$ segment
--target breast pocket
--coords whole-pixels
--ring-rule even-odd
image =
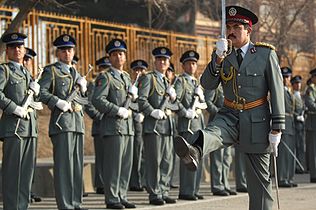
[[[17,100],[16,102],[20,103],[23,99],[26,94],[27,94],[26,79],[23,77],[16,75],[13,76],[11,75],[7,84],[6,89],[6,93],[10,96],[14,97],[15,96]]]
[[[56,79],[56,85],[55,90],[58,96],[61,97],[67,97],[69,95],[70,87],[71,89],[73,85],[70,77],[58,77],[60,78]]]

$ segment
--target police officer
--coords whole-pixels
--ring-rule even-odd
[[[217,150],[210,153],[210,161],[211,183],[211,190],[214,195],[219,196],[223,196],[236,195],[237,193],[230,189],[229,181],[228,180],[230,171],[230,167],[232,162],[231,147],[221,149]],[[206,91],[205,96],[208,107],[208,111],[210,115],[208,122],[210,123],[214,118],[219,109],[223,106],[224,101],[223,90],[221,84],[217,89],[213,90]]]
[[[315,160],[316,152],[316,130],[314,122],[316,118],[316,69],[314,69],[310,71],[311,77],[311,83],[307,88],[305,96],[305,104],[307,108],[307,114],[305,126],[306,128],[306,146],[308,155],[308,159],[310,175],[310,182],[312,183],[316,183],[316,158]]]
[[[53,146],[54,170],[54,179],[55,195],[58,209],[85,209],[80,207],[82,203],[83,185],[83,161],[84,139],[84,128],[82,104],[74,101],[68,101],[67,99],[71,93],[75,92],[78,96],[82,96],[87,90],[87,80],[79,74],[76,69],[72,66],[72,62],[75,51],[76,42],[74,38],[66,33],[57,37],[52,44],[57,48],[57,55],[58,61],[45,67],[42,77],[39,83],[41,84],[41,92],[40,99],[51,111],[51,115],[49,127],[49,135],[52,141]]]
[[[144,133],[145,166],[146,182],[146,187],[149,194],[149,202],[153,205],[164,205],[165,203],[176,203],[175,199],[169,197],[169,186],[171,173],[172,169],[169,163],[172,159],[173,151],[169,150],[172,146],[172,121],[170,118],[171,111],[162,107],[163,101],[176,101],[176,94],[174,88],[168,84],[165,74],[170,64],[170,58],[172,53],[167,47],[157,47],[152,52],[153,56],[155,57],[154,64],[155,69],[144,77],[141,82],[139,92],[139,108],[145,115],[143,131]],[[164,175],[162,180],[162,170]]]
[[[92,103],[98,110],[100,112],[104,114],[101,121],[100,128],[101,133],[100,134],[103,140],[103,149],[104,156],[103,176],[106,207],[112,209],[133,208],[137,207],[133,204],[128,202],[127,197],[127,193],[132,166],[134,133],[132,113],[127,102],[127,100],[135,101],[138,96],[138,90],[136,86],[132,85],[130,75],[123,69],[126,61],[126,55],[127,47],[125,42],[120,39],[113,39],[106,45],[106,51],[109,55],[111,66],[106,72],[104,72],[97,77],[95,89],[92,99]]]
[[[180,135],[175,142],[175,151],[191,170],[195,171],[202,156],[222,147],[233,144],[239,144],[241,151],[245,152],[246,156],[246,173],[248,185],[249,205],[249,210],[271,210],[273,202],[272,193],[272,187],[269,170],[271,147],[275,155],[277,155],[277,147],[281,138],[281,129],[285,128],[284,103],[284,96],[281,73],[279,68],[277,56],[273,47],[267,44],[261,43],[252,44],[250,40],[250,35],[252,31],[252,25],[257,23],[258,19],[256,15],[247,9],[237,6],[227,6],[226,11],[227,16],[226,20],[227,38],[232,41],[231,53],[229,55],[228,42],[225,38],[219,39],[216,43],[216,49],[212,55],[212,60],[207,66],[201,78],[201,84],[206,89],[216,89],[220,82],[223,86],[224,96],[224,107],[219,111],[214,119],[206,128],[195,133],[189,141],[194,142],[192,146],[185,141]],[[270,93],[270,97],[271,107],[267,102],[268,93]]]
[[[298,159],[304,168],[304,169],[300,168],[298,164],[296,164],[296,167],[295,172],[298,173],[304,173],[305,171],[305,131],[304,133],[305,128],[304,117],[305,106],[301,93],[301,86],[302,78],[300,75],[296,75],[291,79],[291,83],[293,91],[294,107],[294,113],[295,135],[295,147],[296,155]]]
[[[103,141],[101,137],[100,136],[100,124],[103,114],[98,111],[92,104],[91,100],[94,92],[95,84],[95,80],[94,80],[90,82],[89,81],[87,88],[87,90],[89,101],[88,105],[85,106],[85,111],[88,115],[93,121],[92,125],[92,129],[91,133],[93,137],[95,153],[95,162],[94,181],[94,185],[97,194],[104,194],[104,190],[103,173],[103,166],[104,168],[103,159],[103,154],[104,156],[103,149]],[[97,71],[98,74],[102,73],[102,72],[107,70],[111,65],[108,56],[104,56],[96,61]]]
[[[285,105],[285,118],[286,126],[284,130],[282,130],[282,136],[281,140],[282,142],[279,147],[279,154],[277,159],[278,171],[278,181],[280,187],[295,187],[298,185],[293,182],[295,171],[294,165],[295,165],[294,157],[290,153],[289,148],[291,151],[295,151],[295,144],[294,133],[295,129],[294,124],[294,101],[290,82],[292,74],[292,70],[288,67],[282,67],[281,70],[283,78],[284,89]]]
[[[22,209],[27,209],[29,205],[32,180],[35,164],[37,138],[38,134],[37,129],[37,119],[36,112],[29,107],[25,107],[24,104],[27,97],[34,98],[38,96],[40,87],[38,83],[32,80],[31,76],[27,69],[23,66],[23,61],[26,51],[24,45],[24,40],[27,36],[21,33],[9,33],[2,36],[1,39],[6,45],[6,54],[9,62],[0,64],[0,108],[3,112],[0,121],[0,138],[3,142],[2,175],[3,210]]]
[[[178,131],[180,135],[186,137],[188,140],[192,135],[192,133],[204,128],[204,118],[201,109],[197,107],[197,103],[205,102],[204,93],[200,86],[199,81],[195,77],[197,69],[197,63],[199,59],[199,55],[195,50],[190,50],[183,53],[180,59],[184,73],[180,75],[175,85],[178,101],[183,105],[178,113]],[[185,166],[182,161],[180,164],[180,180],[179,199],[188,200],[197,200],[197,196],[199,188],[201,177],[202,164],[200,164],[197,172],[193,171],[189,171]]]
[[[138,111],[140,110],[133,110],[133,116],[135,132],[134,139],[133,163],[130,181],[130,187],[129,187],[131,191],[143,191],[143,164],[142,160],[143,154],[142,156],[143,150],[143,128],[144,114],[140,112]],[[139,80],[137,80],[135,85],[138,86],[140,83],[141,78],[145,75],[148,68],[148,63],[143,60],[139,59],[131,62],[130,67],[132,69],[134,76],[134,78]]]
[[[26,51],[25,56],[24,54],[23,64],[26,69],[31,73],[33,69],[33,67],[32,62],[35,56],[37,55],[35,51],[30,48],[25,47]],[[39,196],[33,192],[31,192],[31,202],[40,202],[42,200],[40,196]],[[33,178],[32,183],[34,183],[34,175]],[[35,159],[36,161],[36,156]]]

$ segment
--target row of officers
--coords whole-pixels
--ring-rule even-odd
[[[149,203],[153,205],[163,205],[167,203],[176,203],[176,199],[169,197],[170,186],[174,165],[173,138],[177,133],[189,140],[195,131],[205,128],[203,110],[208,110],[210,123],[224,103],[224,98],[221,86],[214,90],[203,90],[195,76],[200,55],[193,50],[186,51],[181,57],[183,73],[175,78],[174,67],[170,63],[172,52],[166,47],[157,47],[152,52],[154,59],[154,71],[147,72],[148,64],[143,60],[135,60],[131,65],[135,80],[124,70],[127,48],[126,43],[119,39],[112,39],[105,48],[109,56],[99,59],[96,63],[100,70],[94,81],[90,83],[76,70],[74,57],[76,42],[72,36],[65,34],[58,37],[53,43],[56,47],[58,61],[45,67],[43,72],[33,78],[28,71],[28,63],[36,54],[33,50],[24,47],[25,34],[11,33],[2,36],[2,41],[6,43],[6,54],[9,62],[0,65],[0,107],[3,112],[0,122],[0,137],[3,142],[2,181],[3,202],[5,210],[20,209],[27,209],[30,201],[30,192],[35,163],[38,127],[36,110],[41,109],[41,103],[46,104],[51,111],[49,126],[49,133],[53,146],[55,198],[59,209],[82,209],[83,179],[83,169],[84,127],[83,118],[84,110],[93,120],[92,134],[94,139],[96,161],[95,182],[96,191],[105,195],[106,207],[112,209],[137,208],[127,197],[127,189],[141,190],[144,184],[149,196]],[[283,75],[286,118],[286,128],[283,132],[278,157],[278,181],[280,187],[294,187],[298,185],[293,182],[296,162],[299,171],[304,172],[308,164],[311,175],[311,182],[316,182],[316,167],[315,158],[316,152],[315,127],[312,123],[316,112],[316,69],[311,71],[311,84],[307,87],[304,104],[300,92],[301,76],[292,77],[291,68],[285,67],[281,69]],[[231,147],[211,152],[212,191],[214,195],[236,195],[230,188],[227,180],[231,159]],[[191,200],[204,199],[198,192],[202,167],[200,163],[197,171],[192,171],[180,162],[180,180],[179,199]],[[238,192],[248,192],[243,170],[243,153],[239,151],[237,143],[235,161],[239,169],[236,174],[236,187]],[[143,184],[141,171],[142,159],[144,159],[145,182]],[[305,161],[304,132],[305,128],[308,153]]]

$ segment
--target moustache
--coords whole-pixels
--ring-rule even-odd
[[[228,40],[230,38],[235,38],[237,37],[233,34],[229,34],[228,36]]]

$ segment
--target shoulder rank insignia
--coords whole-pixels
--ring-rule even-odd
[[[263,42],[256,42],[255,45],[257,47],[264,47],[272,49],[272,50],[276,50],[276,49],[273,45]]]

